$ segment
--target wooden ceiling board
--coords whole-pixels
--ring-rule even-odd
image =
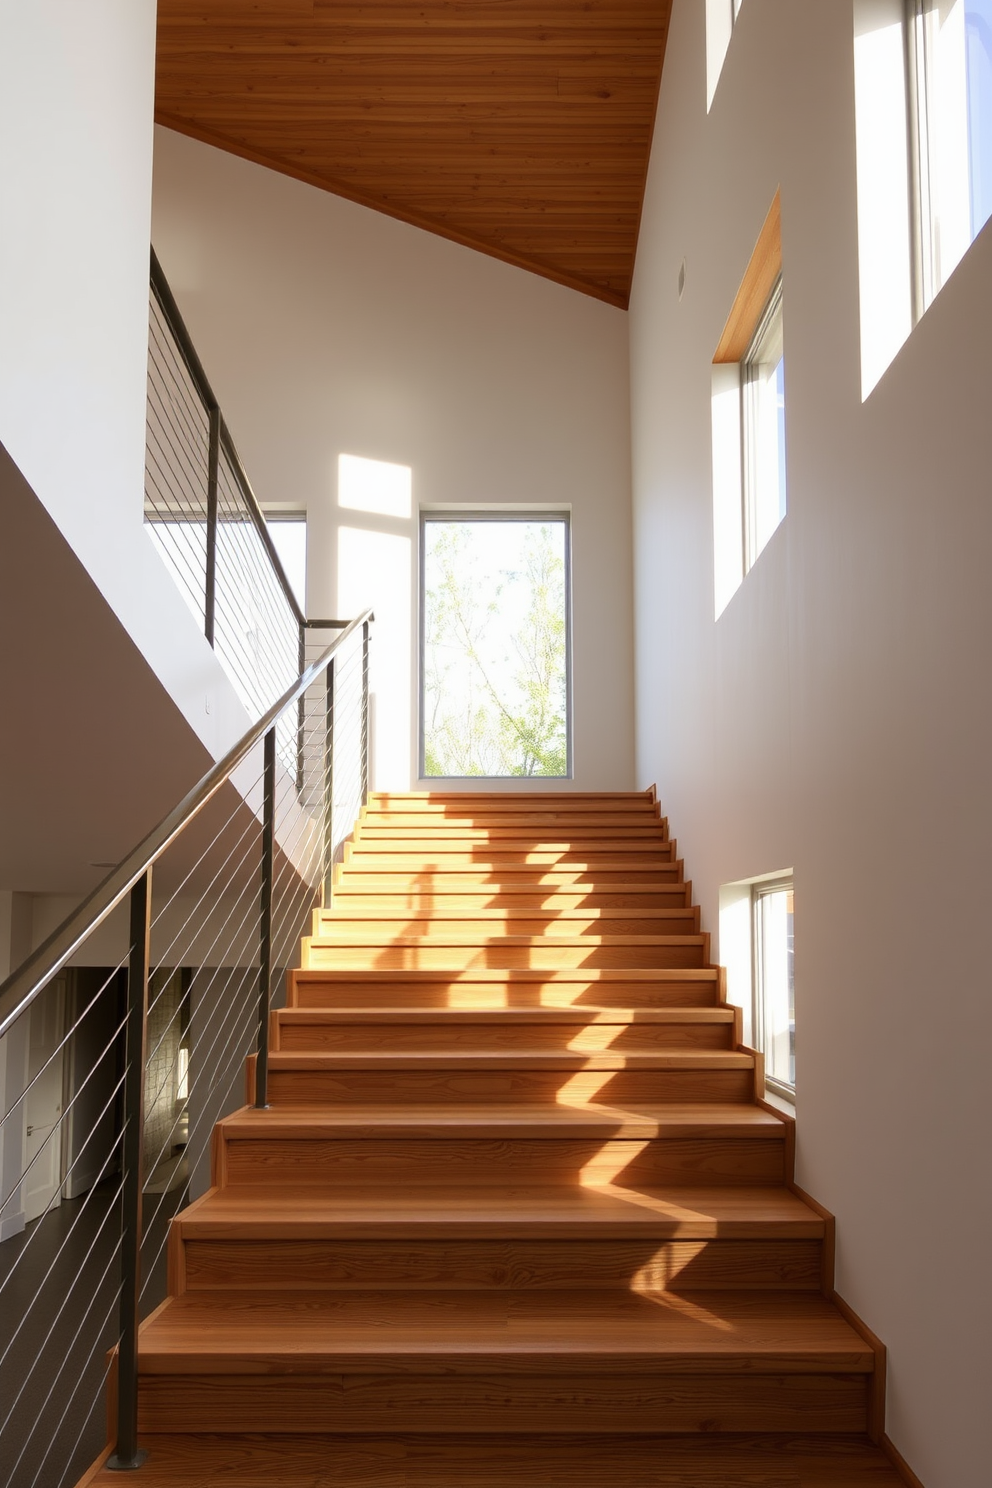
[[[292,0],[158,0],[156,118],[166,126],[621,306],[628,298],[671,0]]]

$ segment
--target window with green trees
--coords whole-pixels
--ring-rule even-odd
[[[569,725],[568,520],[563,515],[422,513],[421,768],[422,777],[564,777],[570,773]]]

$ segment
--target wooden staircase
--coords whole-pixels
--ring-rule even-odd
[[[876,1349],[832,1301],[831,1223],[792,1188],[792,1123],[762,1102],[761,1058],[741,1046],[739,1015],[726,1002],[674,843],[651,795],[449,795],[373,796],[337,875],[332,910],[317,913],[283,1010],[272,1015],[268,1110],[245,1107],[215,1129],[212,1188],[172,1222],[169,1299],[143,1326],[140,1348],[140,1429],[150,1457],[137,1476],[144,1483],[279,1488],[501,1488],[505,1485],[727,1488],[742,1485],[888,1488],[902,1481],[879,1448],[881,1382]],[[98,1470],[91,1482],[119,1485],[120,1475]]]

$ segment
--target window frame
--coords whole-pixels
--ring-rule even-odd
[[[749,346],[740,361],[741,499],[743,577],[749,573],[774,532],[784,519],[788,509],[788,483],[784,467],[778,472],[784,484],[785,504],[780,516],[763,541],[758,540],[758,509],[764,487],[770,476],[762,457],[758,427],[759,418],[758,367],[764,365],[759,358],[764,345],[776,324],[784,345],[783,280],[780,271],[758,320]]]
[[[917,324],[934,301],[990,218],[973,233],[969,223],[969,239],[965,248],[945,272],[941,263],[941,228],[937,197],[939,170],[935,163],[937,120],[934,108],[934,95],[936,91],[936,60],[931,54],[929,17],[938,0],[903,0],[903,23],[906,79],[906,106],[908,131],[912,324]]]
[[[751,883],[752,1019],[752,1034],[755,1048],[766,1057],[765,1080],[767,1088],[780,1098],[795,1105],[796,1097],[795,1072],[795,1029],[794,912],[795,885],[791,873],[777,877],[755,881]],[[767,1067],[766,1009],[765,1004],[763,934],[761,919],[762,901],[770,895],[788,891],[793,897],[793,922],[792,943],[786,951],[790,960],[792,1001],[790,1036],[790,1055],[793,1065],[794,1081],[790,1083],[770,1073]]]
[[[421,507],[418,514],[419,534],[418,559],[418,618],[417,767],[419,781],[536,782],[531,788],[539,790],[541,781],[574,779],[573,730],[572,599],[572,514],[570,508],[509,506],[503,507]],[[426,527],[431,522],[561,523],[564,528],[565,689],[566,771],[561,775],[512,776],[514,775],[426,775],[425,694],[426,633]]]

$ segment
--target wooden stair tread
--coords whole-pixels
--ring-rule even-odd
[[[456,925],[461,920],[481,920],[486,924],[511,924],[516,920],[546,920],[552,923],[570,924],[577,920],[642,920],[646,924],[656,923],[665,924],[665,920],[682,920],[693,911],[692,905],[680,905],[671,910],[663,906],[647,909],[466,909],[458,914],[451,910],[423,909],[358,909],[353,906],[321,912],[320,923],[326,926],[353,924],[357,921],[423,920],[432,923],[449,921]]]
[[[596,1104],[456,1103],[432,1104],[424,1102],[415,1106],[342,1104],[331,1106],[278,1106],[261,1111],[249,1106],[222,1119],[218,1126],[228,1137],[342,1137],[394,1135],[409,1138],[430,1136],[572,1138],[649,1140],[655,1137],[720,1136],[783,1141],[787,1124],[770,1112],[754,1104],[688,1102],[617,1108]]]
[[[644,1436],[576,1434],[378,1434],[372,1435],[155,1433],[140,1439],[150,1453],[139,1475],[146,1488],[601,1488],[608,1482],[622,1488],[904,1488],[904,1481],[879,1449],[864,1436],[841,1434]],[[93,1478],[89,1488],[120,1488],[120,1474],[103,1469]]]
[[[584,1004],[580,1006],[498,1007],[479,1009],[428,1006],[422,1008],[341,1006],[330,1009],[283,1008],[276,1016],[283,1023],[328,1025],[469,1026],[532,1025],[568,1028],[625,1027],[638,1025],[733,1024],[735,1015],[731,1006],[701,1007],[626,1008]]]
[[[823,1238],[824,1220],[785,1187],[734,1189],[627,1188],[617,1182],[607,1188],[586,1187],[529,1189],[526,1185],[467,1192],[459,1187],[336,1190],[332,1193],[315,1187],[260,1187],[250,1189],[211,1189],[176,1220],[184,1235],[192,1237],[226,1237],[232,1234],[254,1239],[293,1236],[393,1237],[492,1238],[561,1238],[563,1233],[578,1238],[726,1239]]]
[[[331,1370],[360,1366],[381,1372],[411,1366],[530,1369],[650,1367],[670,1371],[747,1369],[750,1373],[810,1369],[869,1374],[875,1361],[871,1350],[826,1298],[804,1292],[715,1291],[683,1294],[591,1290],[277,1291],[223,1289],[185,1293],[168,1301],[142,1328],[139,1356],[141,1372],[176,1370],[256,1372],[256,1367]]]
[[[534,1069],[577,1072],[620,1071],[627,1069],[675,1069],[698,1070],[753,1069],[755,1057],[749,1053],[727,1050],[672,1049],[616,1051],[609,1048],[579,1052],[536,1047],[532,1049],[464,1050],[406,1050],[399,1052],[351,1049],[271,1051],[268,1064],[273,1071],[370,1069],[375,1070],[521,1070]]]
[[[377,935],[370,931],[340,932],[332,936],[305,936],[305,943],[312,949],[330,949],[347,946],[406,946],[419,947],[427,943],[436,948],[446,945],[487,950],[497,947],[546,947],[551,940],[559,947],[578,948],[600,946],[654,946],[667,947],[684,945],[701,946],[706,945],[707,937],[704,933],[665,935],[616,934],[612,935],[571,934],[558,936],[527,934],[484,935],[467,933],[461,934],[446,928],[430,938],[416,935]]]
[[[418,968],[388,968],[377,966],[369,968],[294,968],[289,975],[298,980],[366,982],[444,981],[454,986],[460,983],[502,983],[520,985],[530,982],[553,983],[628,981],[635,982],[717,982],[720,970],[714,966],[688,968],[595,968],[569,967],[556,969],[484,967],[444,972],[440,979],[437,970]]]

